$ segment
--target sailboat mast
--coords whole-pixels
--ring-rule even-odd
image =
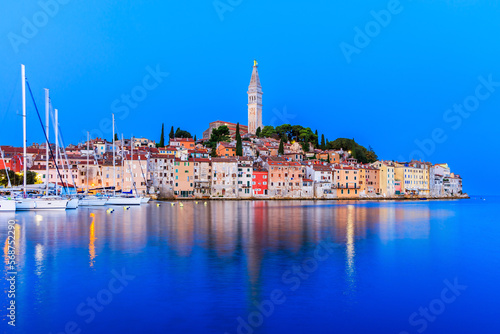
[[[112,114],[112,129],[113,135],[112,133],[113,139],[112,137],[113,149],[113,195],[116,195],[116,177],[115,158],[115,125],[114,114]]]
[[[132,169],[134,161],[133,156],[133,136],[131,136],[130,145],[131,150],[131,154],[130,165],[132,166],[130,171],[131,177],[132,187],[133,185],[135,189],[135,181]],[[137,190],[136,192],[136,197],[137,195]]]
[[[56,155],[55,155],[56,171],[58,168],[59,153],[58,134],[58,109],[55,109],[55,126],[54,124],[55,130],[55,145]],[[56,195],[59,195],[57,179],[56,182]],[[62,180],[61,180],[62,182],[64,181]]]
[[[49,89],[45,89],[45,111],[46,113],[45,118],[46,138],[47,136],[46,145],[46,181],[46,195],[49,195],[49,147],[50,143],[49,130]]]
[[[23,193],[24,199],[26,196],[26,185],[27,173],[27,169],[26,164],[27,166],[26,158],[27,154],[26,151],[26,143],[27,145],[26,136],[26,93],[25,80],[26,82],[25,75],[25,65],[21,64],[21,72],[22,80],[21,79],[22,86],[22,95],[23,129]]]
[[[88,197],[89,189],[89,181],[88,177],[89,169],[89,132],[87,132],[87,162],[86,179],[87,189],[86,194]]]
[[[121,191],[123,194],[124,186],[124,151],[124,139],[123,134],[122,132],[121,139],[121,155],[122,165],[121,172],[122,178]]]

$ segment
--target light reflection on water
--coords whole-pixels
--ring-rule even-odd
[[[389,293],[410,273],[419,275],[409,261],[428,266],[429,277],[436,269],[430,254],[448,246],[438,243],[446,240],[452,245],[459,241],[447,239],[442,230],[457,228],[447,223],[455,217],[456,209],[450,202],[434,203],[372,203],[293,201],[214,201],[204,205],[186,201],[183,207],[165,204],[136,207],[124,210],[118,207],[111,215],[103,208],[82,208],[72,211],[48,211],[2,214],[1,237],[5,241],[7,219],[17,219],[16,257],[19,273],[20,332],[34,328],[56,332],[61,331],[68,319],[79,319],[75,311],[77,305],[107,286],[111,270],[125,268],[139,278],[116,297],[120,303],[112,303],[90,324],[80,321],[90,333],[122,328],[126,332],[160,332],[160,327],[175,332],[236,332],[237,318],[247,314],[275,288],[291,291],[281,278],[284,271],[308,258],[320,242],[328,242],[339,246],[332,256],[305,279],[299,289],[289,294],[287,303],[254,332],[278,332],[285,328],[302,328],[305,321],[312,329],[318,329],[333,321],[340,331],[370,305],[370,299],[396,301],[402,292]],[[409,311],[419,307],[418,303],[398,315],[396,325],[405,326]],[[332,320],[331,315],[343,311],[343,319]],[[392,324],[388,327],[395,331],[406,329]],[[450,275],[457,275],[459,270],[453,266]],[[409,260],[400,259],[399,254],[407,254]],[[443,273],[437,281],[450,277]],[[372,289],[377,283],[380,295]],[[116,324],[116,319],[127,319]],[[311,312],[304,311],[305,304]],[[138,309],[137,302],[144,306]]]

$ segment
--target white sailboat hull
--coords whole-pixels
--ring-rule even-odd
[[[141,198],[139,197],[110,197],[106,203],[106,205],[140,205],[141,203]]]
[[[62,199],[22,199],[16,201],[16,209],[21,211],[26,210],[65,210],[68,204],[68,200]]]
[[[141,197],[141,203],[144,204],[148,203],[150,199],[149,197]]]
[[[35,200],[33,199],[22,199],[20,200],[16,200],[16,210],[22,211],[25,210],[34,210],[35,208]]]
[[[79,204],[79,202],[78,198],[73,198],[69,200],[66,208],[69,209],[74,209],[78,208]]]
[[[0,199],[0,212],[9,211],[15,211],[16,209],[16,201],[12,200],[6,200]]]
[[[79,200],[79,205],[82,206],[103,206],[107,203],[107,199],[105,198],[84,198]]]

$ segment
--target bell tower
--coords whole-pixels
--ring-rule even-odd
[[[263,94],[258,72],[258,64],[255,59],[250,83],[247,94],[248,94],[248,132],[252,134],[256,133],[257,128],[263,128],[262,121],[262,96]]]

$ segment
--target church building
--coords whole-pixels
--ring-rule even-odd
[[[247,93],[248,97],[248,125],[244,125],[240,124],[240,134],[242,135],[247,133],[254,134],[259,127],[263,129],[262,120],[262,96],[263,94],[258,71],[258,63],[254,59],[254,64],[250,82]],[[209,128],[203,132],[203,139],[210,139],[211,134],[213,129],[223,125],[229,126],[231,136],[235,136],[236,125],[235,123],[220,121],[214,121],[209,124]]]

